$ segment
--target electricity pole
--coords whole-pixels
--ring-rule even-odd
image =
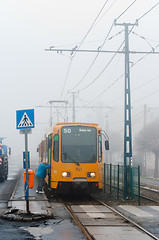
[[[125,101],[124,106],[125,104],[124,115],[124,198],[125,200],[128,196],[128,172],[127,165],[129,165],[129,171],[132,166],[132,138],[131,119],[131,105],[130,86],[130,69],[129,62],[130,64],[129,57],[129,36],[128,27],[137,25],[137,23],[133,24],[127,23],[121,23],[123,24],[117,23],[115,21],[115,25],[118,26],[124,26],[125,28]],[[129,180],[131,179],[130,177]]]
[[[72,122],[75,122],[75,94],[77,94],[77,92],[70,92],[68,93],[72,93],[72,98],[73,96],[72,101]]]
[[[147,119],[147,106],[148,105],[144,104],[144,131],[146,131]],[[146,173],[147,169],[145,168],[147,168],[146,164],[147,166],[146,161],[146,145],[144,142],[144,174],[146,177]]]
[[[50,107],[50,128],[52,125],[52,103],[53,102],[49,101]]]

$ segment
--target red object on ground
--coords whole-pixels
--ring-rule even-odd
[[[29,184],[29,189],[32,189],[34,186],[34,178],[35,174],[34,170],[28,170],[29,177],[29,181],[28,186]],[[24,184],[26,180],[26,171],[24,171]]]

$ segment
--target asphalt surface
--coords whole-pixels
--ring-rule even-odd
[[[18,176],[20,169],[19,167],[12,165],[10,165],[8,177],[8,179],[3,182],[0,182],[0,214],[2,214],[2,212],[6,211],[7,205],[8,202],[14,189],[16,182],[16,180]]]
[[[28,222],[22,222],[12,221],[0,219],[0,240],[21,240],[25,239],[46,240],[79,240],[86,239],[83,234],[80,230],[72,220],[69,214],[66,210],[62,204],[55,199],[50,202],[51,207],[53,210],[53,215],[52,219],[48,219],[36,221]],[[158,215],[159,209],[157,208],[152,209],[148,206],[139,206],[131,212],[130,209],[124,208],[122,206],[118,206],[117,209],[127,216],[131,217],[131,219],[138,223],[154,234],[159,237],[159,221]],[[4,213],[7,207],[7,203],[11,195],[14,188],[19,171],[19,168],[13,165],[9,173],[8,180],[7,180],[0,184],[0,214]],[[139,214],[140,210],[146,212],[144,217],[142,212],[140,217]],[[20,194],[24,195],[24,192]],[[153,215],[154,216],[148,216]]]
[[[81,231],[73,221],[72,223],[72,219],[67,211],[62,204],[56,201],[52,201],[50,204],[53,210],[53,215],[52,219],[48,219],[29,222],[23,222],[15,221],[0,219],[0,240],[22,240],[26,239],[45,240],[81,240],[86,239]],[[0,215],[3,215],[7,210],[8,212],[7,205],[8,201],[10,198],[14,189],[19,172],[19,168],[12,166],[7,180],[0,184]],[[21,194],[23,197],[24,193],[22,190]],[[36,191],[36,185],[34,189]],[[41,201],[37,201],[37,203],[39,202]]]
[[[78,228],[78,227],[73,224],[70,220],[66,219],[51,219],[49,220],[41,221],[29,223],[17,222],[12,222],[8,221],[0,220],[0,240],[15,240],[32,239],[41,240],[39,239],[48,240],[79,240],[86,239],[81,233]]]

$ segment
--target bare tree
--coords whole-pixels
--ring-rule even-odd
[[[158,178],[159,173],[158,170],[159,152],[159,120],[156,121],[146,126],[146,128],[140,131],[135,141],[136,148],[143,151],[144,148],[146,148],[146,150],[154,153],[155,158],[155,162],[154,177],[157,178]]]

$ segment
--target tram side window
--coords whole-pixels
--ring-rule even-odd
[[[101,135],[99,135],[98,142],[98,159],[100,163],[102,160],[102,142]]]
[[[43,146],[41,141],[40,149],[41,147],[41,152],[40,150],[41,155],[40,158],[41,156],[40,162],[44,161],[42,160],[43,158]]]
[[[54,134],[54,139],[53,154],[53,160],[57,162],[59,161],[59,136],[57,133],[55,136]]]
[[[52,135],[50,134],[48,138],[48,151],[47,149],[48,155],[48,161],[50,164],[51,160],[51,154],[52,140]]]

